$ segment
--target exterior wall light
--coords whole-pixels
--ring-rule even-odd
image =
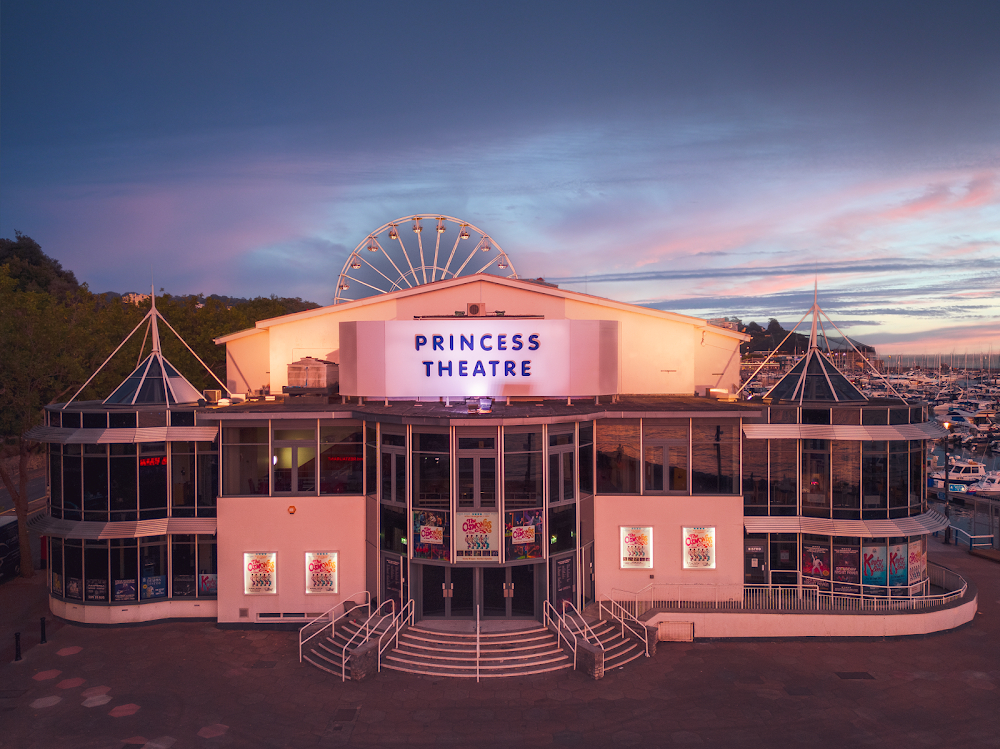
[[[289,506],[288,509],[288,514],[293,515],[296,513],[296,507],[294,506]]]

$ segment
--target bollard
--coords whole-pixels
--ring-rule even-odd
[[[20,634],[18,631],[15,635],[15,661],[21,661],[22,659],[21,651]]]
[[[40,644],[47,644],[46,633],[46,620],[44,616],[40,620]]]

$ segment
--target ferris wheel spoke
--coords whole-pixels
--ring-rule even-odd
[[[419,284],[415,270],[401,237],[401,235],[397,230],[397,240],[406,259],[415,283]]]
[[[432,282],[436,280],[436,276],[439,253],[441,234],[442,236],[442,231],[436,229],[436,237],[434,259],[431,269],[431,280]]]
[[[463,263],[455,273],[454,276],[458,276],[470,262],[482,245],[485,240],[485,236],[480,238],[480,240],[474,247],[469,255]]]
[[[477,272],[477,274],[485,272],[494,262],[503,257],[503,253],[501,253],[494,257],[485,265]]]
[[[442,270],[442,280],[445,278],[449,267],[455,254],[462,237],[461,236],[462,230],[460,227],[459,233],[454,244],[450,255],[446,264]]]
[[[388,293],[388,290],[385,290],[361,280],[350,276],[346,274],[343,274],[343,277],[347,278],[354,282],[362,285],[372,289],[381,293]]]
[[[358,256],[361,260],[363,262],[388,281],[390,285],[390,291],[397,287],[398,284],[390,278],[378,268],[371,263],[362,256]]]
[[[395,269],[401,280],[405,281],[408,287],[412,289],[412,284],[406,279],[406,275],[401,271],[394,261],[389,253],[385,249],[376,238],[375,243],[376,245],[393,267]],[[394,287],[402,288],[397,281],[392,283]]]
[[[420,268],[422,275],[424,284],[427,284],[426,265],[422,243],[422,232],[415,229],[418,241],[420,260]]]

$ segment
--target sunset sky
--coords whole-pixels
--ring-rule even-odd
[[[3,0],[0,31],[0,237],[28,234],[95,291],[143,290],[153,280],[170,293],[295,296],[331,304],[339,271],[351,249],[381,223],[416,212],[456,216],[483,228],[508,252],[521,276],[543,276],[563,287],[687,314],[794,323],[808,309],[817,278],[822,306],[846,332],[890,354],[1000,350],[1000,2],[976,2],[676,2],[230,3]]]

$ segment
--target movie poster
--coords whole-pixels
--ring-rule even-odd
[[[62,581],[62,575],[58,573],[52,572],[52,590],[54,595],[62,596],[63,592]]]
[[[924,538],[909,542],[908,549],[908,576],[909,584],[913,585],[922,581],[926,578],[926,550]]]
[[[450,546],[449,513],[440,511],[416,510],[412,512],[413,518],[413,534],[414,538],[413,555],[414,559],[422,559],[450,561]]]
[[[886,546],[882,544],[862,544],[862,581],[865,586],[887,586],[887,567]]]
[[[244,567],[245,595],[257,595],[264,594],[271,595],[276,594],[276,552],[249,552],[244,554]]]
[[[66,582],[66,597],[79,600],[82,599],[82,580],[79,578],[67,577]]]
[[[620,537],[621,569],[649,569],[653,567],[652,550],[652,527],[620,527]]]
[[[306,594],[338,594],[338,552],[327,551],[329,552],[305,552],[306,583]]]
[[[198,577],[199,592],[199,596],[217,596],[217,574],[211,573],[200,573]]]
[[[902,544],[891,544],[887,547],[888,575],[888,584],[891,586],[906,586],[909,584],[908,579],[908,569],[907,564],[908,548],[908,544],[904,543]]]
[[[834,545],[833,550],[833,592],[850,593],[857,593],[860,582],[860,546],[840,546]]]
[[[456,562],[500,562],[499,550],[500,542],[499,513],[474,511],[472,512],[456,512]]]
[[[716,568],[715,541],[715,527],[687,527],[682,529],[682,543],[683,565],[684,569],[712,569]]]
[[[133,601],[137,600],[137,579],[134,578],[130,579],[114,579],[113,597],[115,601]]]
[[[802,574],[804,578],[811,578],[810,582],[819,583],[821,589],[826,590],[830,589],[828,584],[832,579],[832,573],[830,561],[830,547],[824,544],[804,543],[802,549]]]
[[[167,592],[167,577],[164,575],[142,577],[141,582],[140,595],[142,599],[166,598]]]
[[[505,513],[505,557],[507,561],[531,559],[541,559],[543,555],[543,510],[537,509]]]

